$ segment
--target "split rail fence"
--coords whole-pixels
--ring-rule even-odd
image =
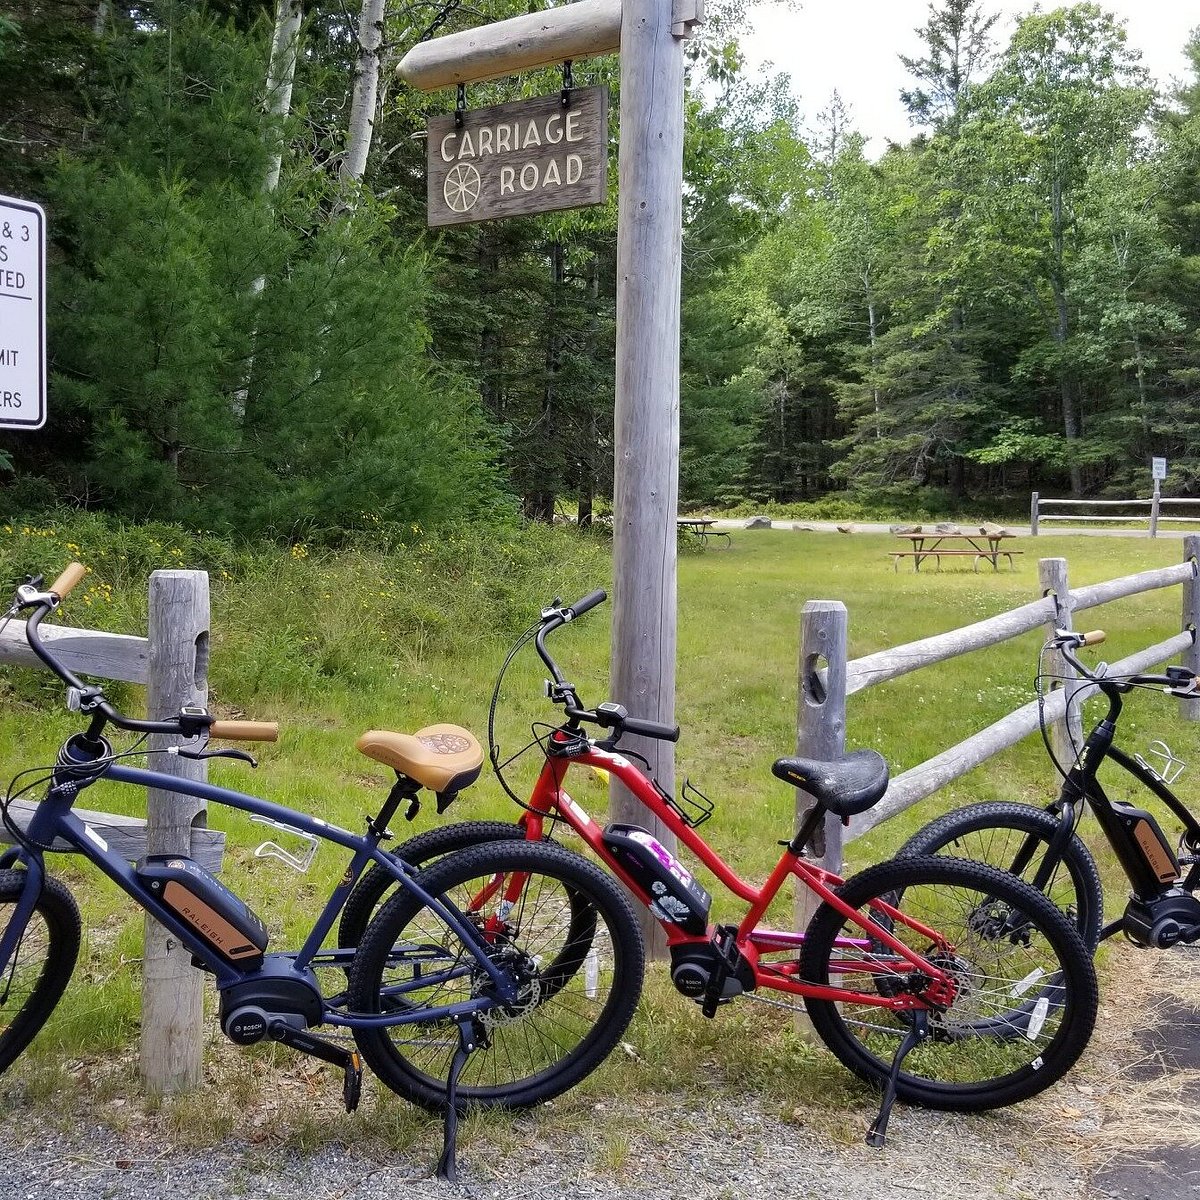
[[[1057,499],[1041,497],[1037,491],[1031,494],[1030,518],[1031,536],[1039,535],[1039,525],[1046,522],[1097,523],[1120,521],[1146,523],[1149,537],[1156,537],[1160,519],[1178,523],[1200,523],[1200,516],[1183,515],[1169,510],[1180,509],[1194,511],[1200,500],[1193,498],[1163,497],[1156,493],[1147,499],[1093,500]],[[1047,506],[1070,509],[1070,512],[1047,512]],[[1101,513],[1079,514],[1078,509],[1105,510]]]
[[[802,609],[797,740],[797,753],[819,759],[836,758],[845,752],[846,704],[850,696],[900,676],[970,652],[985,649],[1035,629],[1074,628],[1074,615],[1126,597],[1171,587],[1181,587],[1181,632],[1110,665],[1110,674],[1136,673],[1173,659],[1200,673],[1200,648],[1195,640],[1200,621],[1200,535],[1185,536],[1182,563],[1073,589],[1069,585],[1066,559],[1049,557],[1038,562],[1041,598],[980,622],[852,660],[848,658],[848,613],[841,601],[809,600]],[[903,811],[1038,729],[1038,703],[1035,699],[936,756],[894,777],[882,802],[852,819],[847,829],[832,815],[825,821],[822,866],[839,872],[844,844]],[[1078,740],[1080,725],[1078,702],[1094,692],[1096,685],[1071,683],[1074,674],[1057,654],[1048,669],[1067,681],[1045,698],[1044,709],[1061,761],[1066,754],[1069,732]],[[1183,719],[1200,721],[1200,699],[1179,700]],[[812,805],[811,797],[797,790],[797,817],[800,821]]]
[[[1133,595],[1174,587],[1181,587],[1181,632],[1110,665],[1113,674],[1143,671],[1173,658],[1200,673],[1196,631],[1200,624],[1200,535],[1185,537],[1182,563],[1074,589],[1070,588],[1065,558],[1039,560],[1040,598],[980,622],[852,660],[848,658],[848,612],[840,601],[813,600],[804,604],[801,627],[797,753],[816,758],[836,758],[845,752],[846,706],[850,696],[900,676],[1038,629],[1073,628],[1075,614]],[[66,665],[76,673],[148,685],[147,712],[174,712],[184,704],[206,704],[210,617],[207,574],[196,571],[158,571],[150,579],[148,635],[144,638],[54,626],[43,627],[43,635]],[[201,975],[161,927],[147,918],[140,1070],[147,1089],[159,1093],[196,1085],[201,1074]],[[825,822],[822,864],[839,871],[844,842],[859,837],[1038,729],[1038,703],[1031,701],[947,750],[893,778],[884,800],[843,827],[836,817]],[[187,854],[219,870],[225,835],[207,828],[203,803],[153,789],[148,792],[147,820],[99,813],[80,813],[106,840],[133,860],[146,853]],[[1059,659],[1050,669],[1067,681],[1045,699],[1045,712],[1061,750],[1066,745],[1068,721],[1078,738],[1079,706],[1073,702],[1093,692],[1093,685],[1071,683],[1068,666]],[[12,623],[0,632],[0,662],[43,666],[26,644],[23,625]],[[203,779],[206,764],[164,755],[155,769]],[[1183,718],[1200,721],[1200,699],[1180,700]],[[797,818],[802,819],[812,800],[797,791]]]
[[[203,571],[163,570],[150,575],[148,630],[146,638],[45,624],[41,628],[42,638],[72,672],[100,678],[147,685],[147,711],[155,717],[176,712],[185,704],[207,704],[210,620],[208,575]],[[144,1087],[155,1094],[180,1090],[199,1083],[202,1065],[202,975],[190,964],[190,955],[160,926],[147,916],[142,968],[143,972],[140,1068]],[[207,828],[204,802],[148,788],[146,819],[75,810],[111,846],[133,862],[148,853],[189,855],[211,870],[220,869],[225,834]],[[0,662],[45,667],[28,645],[23,622],[13,620],[0,633]],[[155,771],[198,779],[206,778],[206,764],[161,754],[154,762]],[[19,825],[26,824],[34,804],[18,801],[11,810]],[[150,749],[166,746],[171,740],[155,734],[150,740]]]

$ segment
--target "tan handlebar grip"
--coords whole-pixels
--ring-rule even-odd
[[[72,562],[63,570],[55,581],[50,586],[48,591],[55,594],[61,600],[82,580],[87,572],[87,568],[79,562]]]
[[[267,722],[228,720],[213,721],[209,728],[209,736],[232,740],[274,742],[278,739],[279,727],[276,722]]]
[[[1089,646],[1101,644],[1106,640],[1106,632],[1102,630],[1094,630],[1084,634],[1082,638],[1082,645]]]

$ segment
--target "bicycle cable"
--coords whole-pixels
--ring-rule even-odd
[[[489,705],[487,726],[489,749],[489,759],[494,773],[504,793],[522,809],[550,821],[552,827],[561,819],[557,815],[536,810],[524,799],[515,792],[504,775],[504,770],[537,744],[546,755],[546,745],[537,732],[540,723],[536,722],[531,726],[532,739],[501,762],[501,749],[495,732],[495,720],[502,684],[507,672],[517,655],[534,640],[542,625],[540,620],[521,634],[506,656],[498,674]]]
[[[73,768],[57,763],[54,767],[40,766],[23,770],[11,779],[0,802],[0,822],[15,844],[31,852],[52,850],[53,846],[37,843],[15,822],[10,812],[10,805],[45,784],[53,782],[56,771],[64,770],[69,774]],[[149,735],[143,733],[128,750],[104,756],[86,764],[78,764],[88,773],[125,759],[171,753],[171,747],[147,748],[143,745]],[[33,773],[40,776],[14,792],[13,789],[23,777]]]

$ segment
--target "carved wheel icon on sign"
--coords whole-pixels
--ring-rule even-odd
[[[479,197],[481,189],[481,178],[477,169],[469,164],[461,163],[455,165],[448,173],[443,186],[443,192],[447,206],[455,213],[464,213],[471,209]]]

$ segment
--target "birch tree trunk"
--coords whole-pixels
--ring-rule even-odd
[[[303,0],[278,0],[266,87],[265,108],[267,113],[281,122],[289,115],[303,16]],[[276,130],[270,159],[263,186],[267,193],[273,193],[277,187],[281,171],[284,141],[282,130]],[[262,279],[255,281],[255,292],[263,290]]]
[[[346,151],[339,168],[339,177],[344,182],[358,183],[364,175],[370,150],[377,107],[382,56],[385,0],[363,0],[358,31],[358,53]]]

